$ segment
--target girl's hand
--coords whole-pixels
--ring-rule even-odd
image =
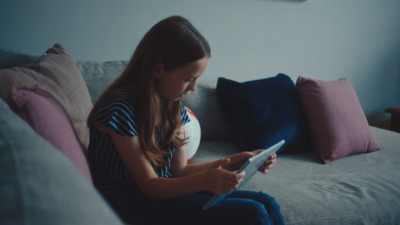
[[[249,152],[243,152],[236,154],[233,155],[229,157],[230,161],[224,168],[231,171],[235,171],[239,169],[247,159],[263,151],[263,149],[259,149]],[[259,171],[265,174],[270,169],[274,166],[275,162],[276,162],[277,156],[276,154],[273,154],[269,159],[264,162],[264,164],[260,166]]]
[[[256,154],[258,152],[252,152],[244,151],[230,156],[228,157],[230,161],[229,162],[227,165],[223,166],[223,168],[230,171],[234,171],[239,170],[244,163],[248,158],[250,158]]]
[[[214,162],[211,168],[210,168],[205,171],[206,181],[207,182],[206,186],[208,186],[208,190],[216,194],[220,194],[225,193],[232,191],[237,188],[240,183],[244,177],[245,173],[246,172],[236,173],[222,168],[230,163],[230,158],[224,158]]]
[[[275,154],[273,154],[270,158],[265,161],[263,165],[260,166],[259,171],[265,174],[267,173],[269,169],[271,169],[274,165],[277,159],[277,155]],[[257,149],[256,151],[258,151]]]

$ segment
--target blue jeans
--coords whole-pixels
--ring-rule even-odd
[[[139,222],[139,224],[175,224],[180,225],[185,224],[230,225],[262,225],[271,224],[280,225],[285,223],[280,211],[280,208],[274,198],[262,192],[244,191],[239,190],[231,193],[224,199],[220,200],[206,211],[201,210],[210,199],[214,195],[208,192],[203,192],[190,195],[181,198],[165,200],[156,200],[141,196],[130,197],[125,196],[123,200],[119,202],[115,209],[126,222],[131,223]]]

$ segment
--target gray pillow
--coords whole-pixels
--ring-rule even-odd
[[[39,224],[44,225],[63,224],[67,225],[74,224],[122,224],[122,222],[96,190],[81,174],[75,166],[58,150],[34,132],[32,128],[12,111],[4,101],[0,98],[0,214],[0,224],[4,225],[19,224]]]

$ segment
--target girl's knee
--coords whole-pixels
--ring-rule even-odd
[[[280,207],[276,200],[271,196],[263,192],[258,192],[256,197],[259,202],[263,203],[267,210],[279,210],[280,208]]]
[[[246,222],[246,224],[273,224],[271,220],[270,216],[267,210],[263,204],[257,201],[251,200],[243,200],[241,205],[240,208],[241,209],[239,214]]]
[[[264,205],[260,202],[252,200],[244,200],[243,203],[244,203],[242,209],[243,213],[245,213],[248,215],[249,215],[253,214],[254,216],[259,215],[266,214],[267,212],[267,211]]]

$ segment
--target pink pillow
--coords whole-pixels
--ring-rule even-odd
[[[87,162],[81,145],[74,130],[72,123],[68,115],[62,105],[56,100],[52,94],[44,90],[40,89],[38,85],[34,85],[30,90],[19,90],[15,87],[12,87],[10,97],[8,102],[12,109],[26,121],[30,124],[35,131],[45,139],[51,143],[69,158],[86,178],[91,182],[92,182]]]
[[[306,78],[299,76],[296,84],[296,88],[305,111],[315,148],[324,163],[350,155],[375,151],[380,149],[371,131],[367,120],[354,89],[347,79],[341,79],[333,81],[323,81]]]

